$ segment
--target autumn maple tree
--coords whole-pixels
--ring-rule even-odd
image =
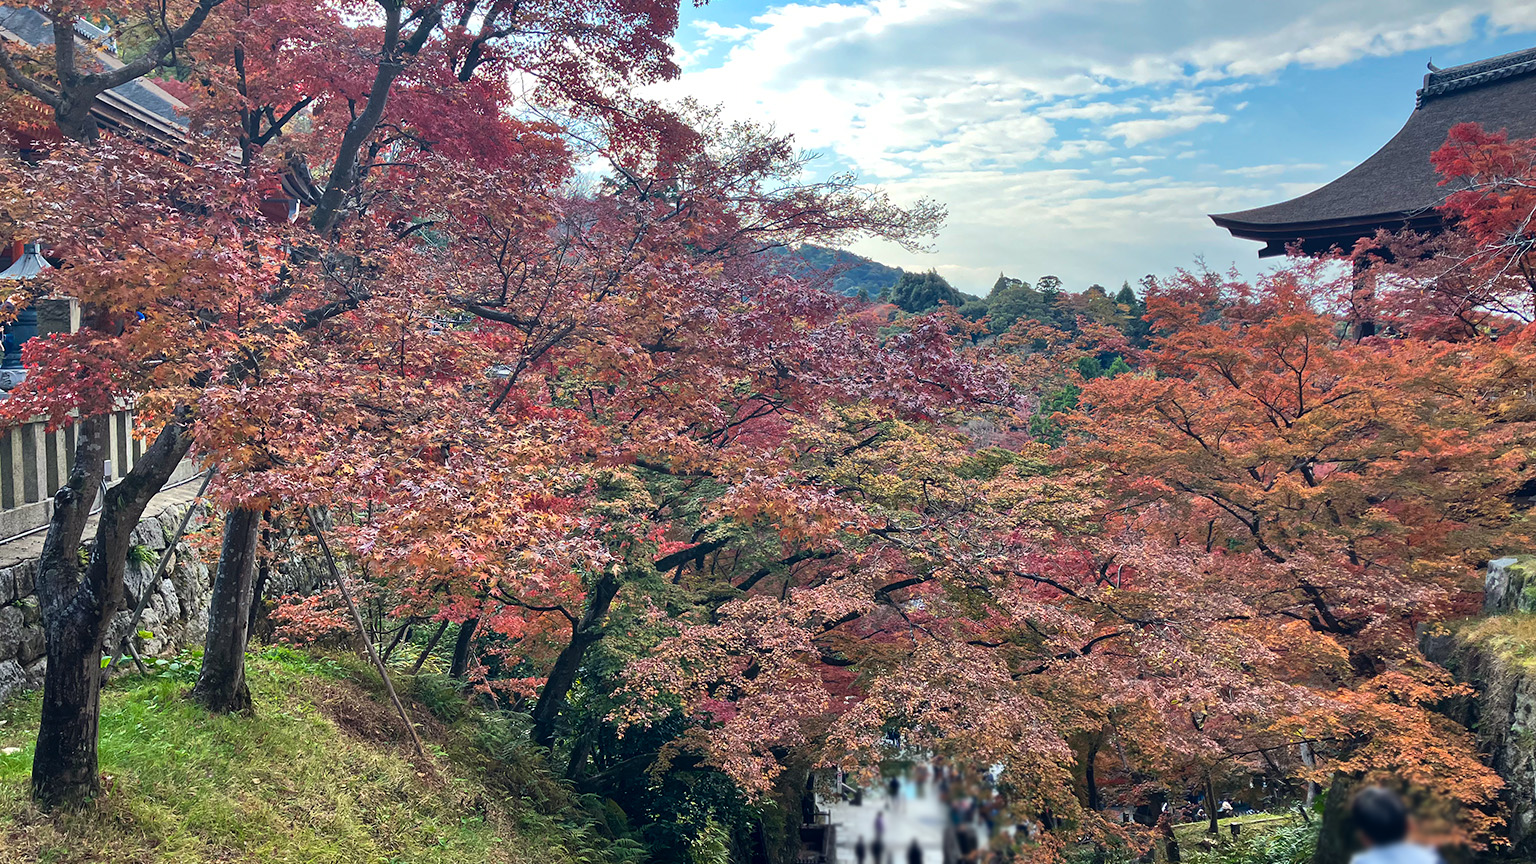
[[[686,764],[739,795],[795,809],[813,767],[874,778],[898,734],[908,751],[988,768],[1041,861],[1083,842],[1142,853],[1152,834],[1105,816],[1108,803],[1153,808],[1253,769],[1286,781],[1397,774],[1447,800],[1460,837],[1480,841],[1493,829],[1499,783],[1434,703],[1461,690],[1416,650],[1415,627],[1475,608],[1476,567],[1526,534],[1513,495],[1529,478],[1531,145],[1460,126],[1435,159],[1453,187],[1443,236],[1373,238],[1371,267],[1296,260],[1253,285],[1197,273],[1071,300],[1000,281],[1019,309],[1044,303],[1063,330],[1025,318],[1001,334],[944,306],[923,315],[850,303],[773,264],[771,249],[869,236],[918,245],[944,216],[930,201],[903,208],[844,174],[816,179],[792,139],[696,105],[648,102],[642,87],[673,76],[674,2],[441,0],[316,3],[191,0],[159,6],[39,3],[62,47],[1,47],[7,130],[31,143],[0,169],[5,228],[46,239],[60,265],[27,289],[79,298],[84,328],[27,345],[28,379],[3,403],[5,416],[79,424],[73,472],[55,502],[40,579],[49,667],[32,788],[43,803],[72,802],[99,792],[95,745],[103,643],[121,599],[130,534],[152,497],[188,453],[218,469],[223,531],[202,670],[191,696],[217,713],[253,708],[243,674],[264,526],[302,525],[333,540],[347,580],[403,632],[415,622],[458,627],[450,672],[496,705],[528,714],[529,738],[572,781],[593,787]],[[151,72],[173,76],[190,104],[184,137],[150,140],[102,127],[89,109],[105,90]],[[108,415],[129,406],[153,444],[108,493],[89,554],[78,554],[102,472]],[[285,637],[312,640],[353,626],[326,595],[281,599]],[[74,35],[82,13],[123,22],[126,63]]]
[[[54,109],[54,131],[41,130],[46,158],[39,170],[18,162],[9,177],[8,215],[17,233],[57,237],[51,252],[68,262],[43,288],[79,298],[88,324],[79,334],[30,350],[41,371],[6,406],[13,412],[81,413],[77,466],[54,520],[42,589],[49,598],[50,681],[34,785],[41,800],[76,799],[96,789],[94,718],[102,638],[119,600],[127,536],[151,497],[197,438],[204,456],[231,468],[223,496],[229,504],[204,675],[194,693],[218,711],[248,707],[241,671],[258,525],[271,489],[239,477],[271,468],[274,454],[263,443],[261,399],[284,399],[293,379],[262,381],[271,368],[304,368],[326,355],[305,333],[368,302],[397,303],[415,285],[371,279],[367,257],[417,234],[411,226],[431,217],[385,206],[394,184],[412,183],[411,153],[443,159],[517,159],[528,127],[507,119],[507,76],[514,65],[549,84],[537,94],[545,107],[575,103],[594,116],[624,98],[624,86],[672,73],[665,37],[675,23],[675,7],[592,4],[579,16],[553,4],[391,3],[326,6],[206,2],[169,10],[95,4],[38,4],[37,11],[52,20],[58,48],[6,49],[4,68],[15,92],[7,104],[39,132],[29,98]],[[90,109],[105,90],[169,65],[200,82],[188,138],[167,145],[101,135]],[[165,430],[127,479],[110,490],[91,564],[82,578],[74,554],[101,471],[106,412],[133,403],[142,422],[163,421]],[[152,33],[134,61],[118,66],[75,32],[75,17],[87,13],[114,18],[131,34]],[[295,197],[307,212],[296,225],[269,206]],[[61,179],[78,170],[82,183]]]

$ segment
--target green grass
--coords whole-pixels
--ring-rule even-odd
[[[1265,823],[1251,831],[1245,830],[1239,838],[1226,838],[1224,842],[1212,845],[1196,842],[1185,845],[1181,840],[1181,848],[1185,851],[1181,859],[1189,864],[1310,864],[1316,845],[1318,822],[1306,823],[1297,818]]]
[[[36,693],[0,710],[0,750],[17,746],[20,752],[0,756],[0,862],[174,862],[180,864],[236,861],[383,864],[424,862],[569,862],[579,857],[566,852],[551,819],[524,812],[482,781],[479,767],[455,763],[437,743],[429,759],[412,761],[398,717],[369,692],[365,673],[349,661],[318,659],[284,649],[272,649],[250,658],[248,676],[258,710],[255,716],[213,717],[184,698],[196,663],[160,667],[160,678],[129,677],[109,687],[103,697],[100,756],[106,791],[97,800],[78,810],[50,815],[37,811],[28,798],[31,755],[39,708]],[[428,735],[453,737],[417,706]]]
[[[1464,623],[1456,630],[1463,644],[1477,645],[1492,651],[1496,654],[1523,667],[1536,667],[1536,613],[1514,612],[1476,619]]]
[[[1204,821],[1180,824],[1173,827],[1183,854],[1183,860],[1192,864],[1300,864],[1311,859],[1318,822],[1305,823],[1296,812],[1278,813],[1259,812],[1220,820],[1220,834],[1214,838],[1207,834],[1208,823]],[[1233,838],[1228,827],[1233,824],[1243,825],[1239,837]]]
[[[1237,816],[1220,818],[1219,823],[1223,834],[1230,834],[1229,825],[1234,824],[1244,825],[1276,823],[1277,824],[1299,821],[1299,817],[1295,812],[1281,813],[1255,812]],[[1180,823],[1174,826],[1176,836],[1181,842],[1187,838],[1196,839],[1201,836],[1206,836],[1208,822],[1203,819],[1194,822]]]

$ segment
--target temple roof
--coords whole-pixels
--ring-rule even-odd
[[[181,139],[185,134],[189,108],[185,103],[147,79],[139,78],[105,92],[98,99],[93,111],[100,123],[117,130],[148,133],[160,138]],[[29,47],[53,45],[53,23],[35,9],[0,6],[0,37],[20,42]],[[75,27],[77,40],[103,67],[114,68],[124,65],[111,51],[109,34],[82,20],[76,20]]]
[[[1336,246],[1344,248],[1382,228],[1393,230],[1410,227],[1423,231],[1440,225],[1436,208],[1451,190],[1439,185],[1440,178],[1430,163],[1430,155],[1443,144],[1451,127],[1460,122],[1476,122],[1491,130],[1505,130],[1515,138],[1536,137],[1536,48],[1427,73],[1414,110],[1401,130],[1384,146],[1358,166],[1320,189],[1287,201],[1248,210],[1211,216],[1214,222],[1237,237],[1265,242],[1260,257],[1284,254],[1288,244],[1299,243],[1304,252],[1317,254]]]

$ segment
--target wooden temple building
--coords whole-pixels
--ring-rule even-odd
[[[1263,242],[1259,257],[1284,255],[1291,246],[1306,254],[1322,254],[1336,248],[1347,252],[1358,239],[1374,235],[1379,229],[1433,231],[1442,224],[1436,208],[1450,191],[1431,165],[1430,155],[1444,143],[1452,125],[1474,121],[1490,131],[1505,130],[1513,138],[1536,137],[1536,52],[1535,48],[1450,68],[1430,70],[1418,92],[1416,108],[1400,131],[1377,152],[1335,181],[1305,195],[1268,206],[1211,216],[1212,220],[1235,237]]]

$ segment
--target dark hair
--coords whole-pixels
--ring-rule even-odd
[[[1370,786],[1361,790],[1355,795],[1351,807],[1351,816],[1355,826],[1374,845],[1387,845],[1405,840],[1408,830],[1408,813],[1407,808],[1400,796],[1391,790],[1378,786]]]

